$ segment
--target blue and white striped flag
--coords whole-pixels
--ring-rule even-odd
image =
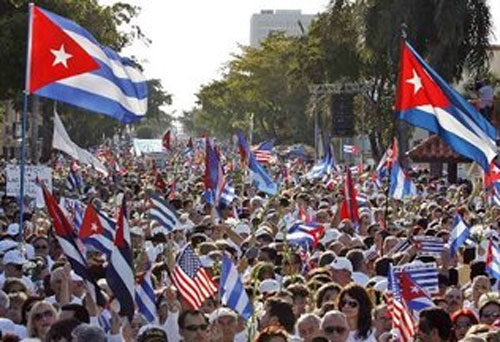
[[[227,207],[231,204],[235,197],[235,189],[233,185],[232,184],[231,180],[228,179],[221,193],[219,203]]]
[[[438,275],[438,271],[436,263],[413,263],[399,266],[394,266],[393,268],[395,277],[399,277],[402,272],[405,272],[410,275],[412,280],[421,288],[431,294],[439,293]]]
[[[419,255],[438,256],[443,252],[445,243],[440,237],[428,236],[418,235],[413,237],[413,241],[414,245],[416,245]]]
[[[451,255],[455,255],[460,247],[463,245],[470,235],[470,227],[467,226],[459,214],[458,213],[455,217],[452,231],[450,235],[449,242]]]
[[[157,257],[161,250],[160,248],[147,249],[148,261],[145,274],[140,279],[136,287],[135,298],[138,309],[138,312],[142,314],[146,318],[148,322],[157,322],[156,297],[152,281],[152,271],[154,263]]]
[[[149,212],[149,218],[159,223],[161,227],[165,229],[165,233],[167,234],[177,229],[180,225],[177,215],[176,210],[165,200],[159,195],[155,193],[151,197],[151,201],[153,205]]]
[[[220,289],[221,302],[241,315],[244,319],[248,320],[252,315],[253,311],[253,307],[246,292],[238,272],[235,266],[231,261],[228,255],[224,254],[223,260],[221,268]]]
[[[66,182],[66,187],[70,192],[79,191],[83,186],[83,180],[81,176],[79,175],[77,171],[70,170],[67,177]]]
[[[397,199],[401,199],[408,196],[416,196],[417,192],[416,188],[413,182],[410,178],[404,171],[398,161],[393,164],[390,183],[389,194],[390,196]]]

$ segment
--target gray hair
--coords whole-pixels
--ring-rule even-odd
[[[84,323],[75,328],[72,333],[75,341],[80,342],[90,342],[88,341],[97,342],[106,342],[107,338],[106,334],[102,328],[98,326]]]
[[[338,316],[343,318],[346,322],[347,325],[347,319],[346,315],[342,312],[338,310],[331,310],[327,312],[326,312],[322,318],[320,328],[323,329],[323,325],[328,317],[331,316]]]
[[[0,290],[0,308],[7,309],[10,307],[10,300],[8,296],[4,291]]]
[[[298,318],[295,327],[297,332],[300,324],[305,323],[303,322],[311,320],[318,324],[318,328],[320,326],[321,322],[321,318],[317,315],[313,313],[304,313]]]

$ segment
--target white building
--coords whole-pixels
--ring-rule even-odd
[[[302,31],[301,24],[306,33],[315,15],[302,14],[301,10],[261,10],[260,14],[253,14],[251,18],[250,39],[250,47],[258,47],[260,42],[268,37],[269,34],[275,32],[283,32],[288,35],[293,36],[298,36],[302,35]]]

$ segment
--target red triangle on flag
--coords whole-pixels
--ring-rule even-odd
[[[99,218],[97,213],[93,205],[89,204],[87,207],[79,233],[79,238],[85,238],[94,235],[103,233],[104,229]]]
[[[32,93],[45,86],[53,82],[73,76],[92,71],[100,68],[99,64],[86,52],[84,48],[80,45],[59,26],[50,19],[39,7],[33,6],[31,15],[32,21],[31,44],[29,74],[29,92]]]
[[[450,103],[447,97],[439,86],[425,70],[405,42],[401,52],[400,69],[396,101],[396,111],[402,111],[419,106],[429,105],[433,107],[438,107],[443,108],[448,107]]]

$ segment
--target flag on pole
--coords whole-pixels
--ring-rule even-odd
[[[27,86],[29,93],[35,94],[71,104],[85,109],[112,117],[124,123],[131,123],[140,120],[147,113],[147,99],[148,93],[146,80],[130,59],[120,57],[115,51],[103,46],[87,31],[72,21],[36,6],[30,4],[30,29],[28,47]]]
[[[402,271],[398,276],[399,286],[403,300],[404,300],[408,308],[418,313],[424,309],[435,306],[429,294],[420,287],[411,277],[408,272]]]
[[[79,233],[79,237],[86,247],[94,248],[109,257],[113,249],[113,245],[115,236],[116,223],[105,215],[97,211],[91,202],[87,207]]]
[[[406,173],[397,160],[393,165],[391,173],[391,177],[389,189],[389,196],[398,199],[402,199],[409,196],[416,196],[417,192],[415,185],[407,173]]]
[[[206,142],[205,167],[204,183],[205,181],[205,192],[204,197],[207,202],[211,204],[218,205],[220,197],[224,187],[225,182],[222,167],[217,153],[214,147],[207,137]]]
[[[315,247],[321,238],[325,231],[324,227],[320,224],[316,223],[311,223],[297,222],[288,229],[286,236],[288,243],[298,245],[308,249],[308,247]]]
[[[111,252],[107,269],[106,270],[106,279],[109,286],[120,304],[121,313],[132,321],[135,310],[135,281],[133,257],[130,234],[127,216],[125,195],[123,195],[122,203],[118,217],[115,237],[114,242],[114,247]]]
[[[398,159],[398,143],[396,138],[394,138],[391,144],[382,157],[376,169],[377,181],[380,183],[382,179],[389,176],[391,170]]]
[[[340,206],[340,220],[349,219],[353,224],[357,224],[359,221],[358,205],[357,200],[357,196],[351,172],[348,167],[345,172],[344,191],[344,197],[342,202]]]
[[[42,184],[42,189],[46,207],[53,223],[54,232],[59,243],[73,271],[82,278],[89,293],[97,304],[101,306],[105,305],[106,301],[89,269],[86,259],[80,250],[77,243],[77,237],[70,223],[58,205],[55,199],[45,186],[46,185]]]
[[[325,154],[322,160],[321,160],[315,165],[312,168],[306,175],[306,178],[311,179],[321,178],[326,175],[330,175],[335,169],[335,162],[332,151],[330,145],[326,145],[324,151],[325,149]]]
[[[497,154],[496,142],[497,138],[497,131],[495,127],[458,93],[443,80],[412,47],[406,40],[402,45],[400,61],[400,70],[397,89],[396,108],[399,118],[415,126],[420,127],[436,134],[448,144],[454,151],[471,159],[481,165],[484,170],[488,170],[491,162]]]
[[[161,227],[165,230],[165,235],[175,230],[180,227],[180,223],[177,214],[176,210],[165,200],[161,196],[157,194],[153,194],[151,197],[152,208],[151,206],[149,213],[149,218],[159,223]]]
[[[172,274],[172,281],[176,287],[180,295],[190,307],[196,310],[200,308],[206,299],[214,295],[217,291],[217,286],[209,275],[202,266],[198,257],[195,253],[191,245],[187,245],[181,253],[177,261],[177,263]]]
[[[262,164],[269,164],[272,158],[273,152],[274,138],[273,140],[265,141],[263,142],[253,150],[253,152],[257,161]]]
[[[389,288],[392,292],[392,296],[388,305],[388,311],[392,318],[392,326],[396,331],[400,342],[412,342],[415,335],[416,329],[416,323],[409,309],[403,300],[400,288],[395,274],[394,273],[392,264],[390,264],[388,279]]]
[[[138,308],[138,312],[144,316],[148,322],[157,322],[156,297],[152,280],[152,272],[154,263],[157,257],[160,252],[160,248],[154,248],[146,250],[147,258],[146,272],[140,277],[136,286],[135,298]]]
[[[225,184],[222,192],[220,198],[220,204],[221,204],[227,207],[230,206],[233,201],[235,197],[235,189],[230,179],[228,179]]]
[[[500,250],[498,242],[494,241],[492,236],[489,241],[487,252],[486,265],[486,269],[489,275],[495,279],[500,280]]]
[[[219,289],[222,304],[225,305],[241,315],[246,321],[253,315],[253,307],[245,290],[243,283],[235,265],[232,262],[228,255],[224,253],[221,269],[221,273]]]
[[[463,245],[470,235],[470,227],[467,226],[460,215],[456,214],[454,219],[452,231],[449,238],[449,243],[451,255],[456,255],[459,248]]]

